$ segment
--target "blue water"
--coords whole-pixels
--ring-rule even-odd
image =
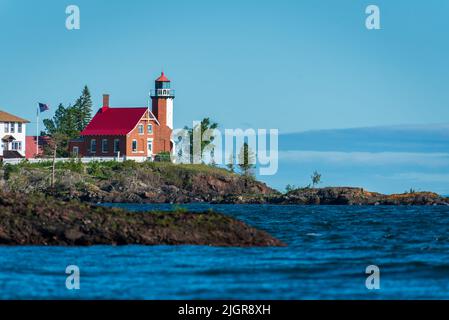
[[[7,299],[17,298],[130,299],[374,299],[449,299],[449,207],[369,207],[323,206],[223,205],[193,204],[184,206],[192,210],[200,211],[210,208],[235,217],[272,234],[289,245],[285,248],[219,248],[203,246],[137,246],[115,247],[102,246],[88,247],[0,247],[0,298]],[[65,286],[65,269],[67,265],[79,265],[81,273],[81,290],[68,291]],[[380,290],[368,291],[365,286],[365,268],[372,264],[380,267]],[[136,211],[155,209],[172,209],[171,205],[121,205]]]

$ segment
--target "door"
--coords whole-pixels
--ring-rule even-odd
[[[147,142],[147,155],[148,157],[152,157],[153,153],[153,141],[152,139],[148,139]]]
[[[73,149],[72,156],[75,157],[79,157],[79,148],[78,146],[74,146]]]

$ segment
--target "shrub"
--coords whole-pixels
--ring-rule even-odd
[[[168,152],[160,152],[155,156],[154,161],[159,162],[171,162],[171,154]]]
[[[9,179],[13,173],[18,173],[19,171],[19,166],[16,165],[6,164],[3,166],[4,174],[4,178],[5,180],[9,180]]]
[[[95,161],[89,163],[87,169],[87,173],[94,177],[94,178],[103,179],[108,179],[110,176],[109,171],[107,166],[104,166],[104,163],[103,163]]]
[[[84,164],[79,160],[71,159],[71,160],[67,162],[63,162],[57,163],[57,168],[60,169],[65,169],[69,170],[73,172],[79,173],[83,173],[84,171]]]

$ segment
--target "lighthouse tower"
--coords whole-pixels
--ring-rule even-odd
[[[165,75],[163,71],[160,77],[155,80],[155,89],[151,91],[152,107],[152,111],[162,127],[166,126],[172,130],[173,130],[173,103],[175,96],[175,91],[171,87],[171,82]]]

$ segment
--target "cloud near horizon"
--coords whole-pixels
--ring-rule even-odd
[[[431,183],[449,183],[449,173],[442,174],[440,173],[435,174],[433,173],[411,172],[407,172],[403,173],[398,173],[388,176],[382,177],[388,179],[404,181],[405,180],[409,180],[418,182]]]
[[[412,165],[432,168],[439,167],[445,167],[449,166],[449,153],[427,153],[405,152],[351,152],[333,151],[287,150],[279,152],[279,160],[281,161],[297,163],[314,162],[326,163],[336,165],[342,165],[346,166],[351,165],[377,166],[390,165]]]

